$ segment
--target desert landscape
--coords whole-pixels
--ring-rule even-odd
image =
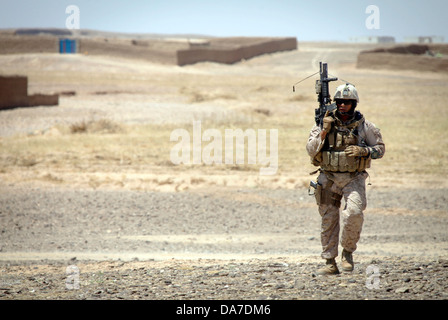
[[[444,65],[447,56],[394,56],[389,67],[367,53],[358,65],[360,53],[382,47],[376,44],[299,42],[296,49],[260,55],[229,64],[206,61],[183,66],[122,55],[117,56],[98,53],[60,54],[56,52],[5,53],[0,55],[0,76],[27,76],[28,94],[59,95],[59,105],[17,108],[0,111],[0,299],[68,299],[229,300],[324,300],[331,299],[378,300],[446,300],[448,296],[448,261],[447,140],[444,135],[448,120],[444,96],[447,92],[448,76],[446,69],[421,68],[421,59],[439,59],[436,65]],[[355,253],[355,272],[329,277],[315,275],[324,261],[320,257],[320,219],[314,199],[308,195],[309,182],[316,177],[305,148],[317,105],[314,83],[317,76],[291,87],[300,80],[318,71],[320,61],[328,63],[330,73],[341,80],[330,84],[330,92],[345,81],[355,84],[360,94],[359,110],[381,129],[387,152],[383,159],[373,161],[367,188],[368,206],[360,242]],[[278,167],[274,175],[260,175],[261,163],[225,164],[173,164],[169,155],[176,142],[171,139],[173,130],[184,129],[193,137],[193,121],[200,121],[202,130],[214,129],[223,134],[228,129],[278,129]],[[68,266],[75,266],[78,286],[72,287],[73,274],[68,272]],[[407,70],[397,66],[397,59],[409,62]]]

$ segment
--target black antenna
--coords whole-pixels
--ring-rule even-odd
[[[295,92],[295,85],[296,85],[309,78],[319,73],[320,72],[317,72],[299,81],[293,85],[293,92]]]

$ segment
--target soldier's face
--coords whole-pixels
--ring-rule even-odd
[[[338,111],[341,113],[347,113],[351,110],[352,106],[352,102],[351,100],[341,99],[336,99],[336,103],[338,108]]]

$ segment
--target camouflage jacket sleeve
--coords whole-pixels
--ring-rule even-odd
[[[306,147],[306,149],[308,153],[311,158],[314,158],[316,155],[322,148],[324,144],[325,140],[322,140],[320,135],[321,131],[321,129],[319,126],[315,125],[310,132],[309,138]]]
[[[359,133],[361,140],[361,144],[365,146],[369,149],[370,159],[378,159],[382,158],[385,152],[385,145],[382,139],[381,131],[372,123],[366,120],[365,120]]]

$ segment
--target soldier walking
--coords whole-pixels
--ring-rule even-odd
[[[365,119],[363,115],[356,109],[359,99],[356,88],[350,84],[344,84],[337,87],[334,97],[337,108],[334,112],[327,112],[324,118],[322,128],[315,124],[310,133],[306,148],[314,165],[320,167],[315,194],[319,212],[322,218],[321,230],[322,258],[327,260],[325,266],[318,270],[318,274],[338,274],[339,270],[335,259],[338,255],[338,250],[340,227],[339,216],[342,197],[345,201],[345,205],[342,211],[342,230],[340,242],[343,249],[341,257],[341,266],[343,271],[353,271],[354,265],[352,254],[356,249],[359,241],[363,223],[363,212],[366,207],[365,181],[368,176],[366,169],[370,167],[371,159],[381,159],[385,152],[385,148],[380,131],[374,124]]]

